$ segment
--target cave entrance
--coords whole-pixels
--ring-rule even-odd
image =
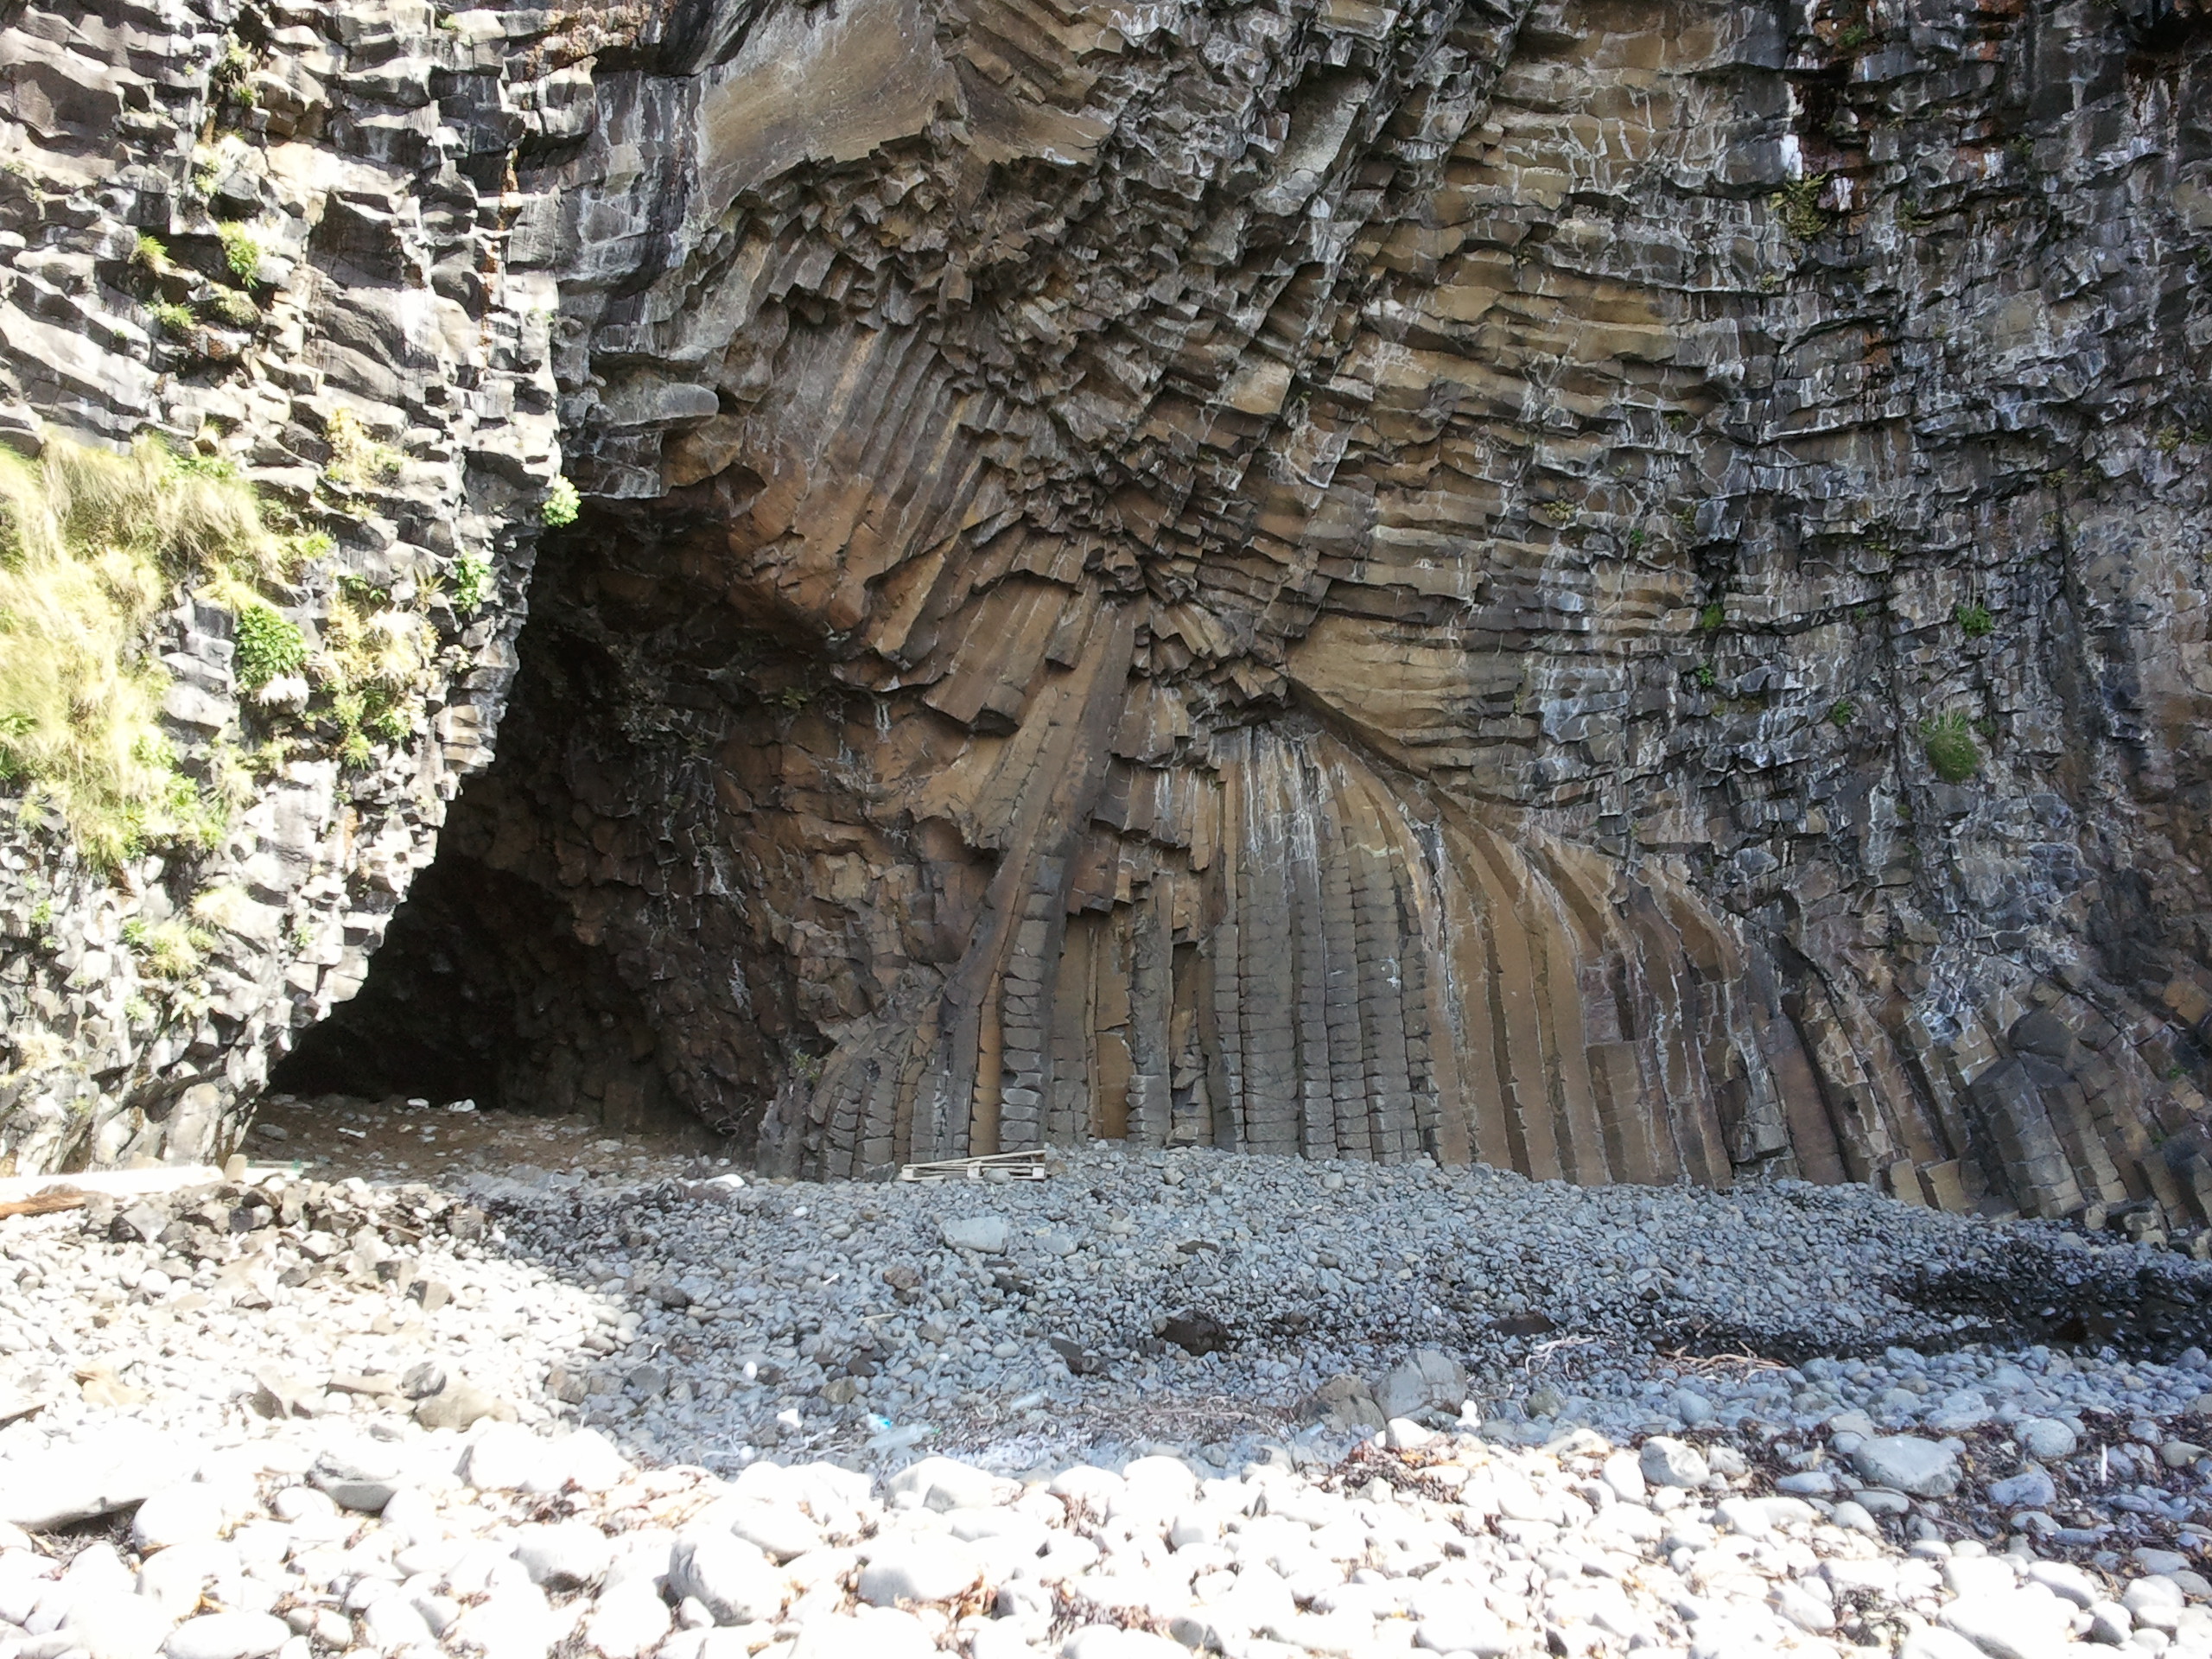
[[[530,882],[442,849],[396,911],[359,992],[307,1032],[271,1071],[270,1091],[301,1096],[419,1097],[435,1107],[465,1099],[485,1109],[545,1116],[577,1115],[609,1132],[705,1131],[669,1096],[652,1031],[636,1000],[605,956],[577,940],[557,902]]]

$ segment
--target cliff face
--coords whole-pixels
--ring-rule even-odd
[[[569,65],[583,45],[513,13],[438,19],[427,5],[0,5],[0,437],[27,456],[72,440],[118,447],[155,437],[208,474],[248,476],[302,552],[264,596],[315,658],[308,671],[257,687],[238,655],[238,612],[196,578],[178,582],[146,648],[181,782],[216,822],[202,844],[131,843],[119,864],[93,860],[37,789],[16,776],[0,847],[0,1169],[204,1156],[229,1145],[275,1052],[353,992],[393,906],[423,863],[460,778],[481,766],[505,700],[542,499],[557,472],[550,332],[559,295],[550,275],[512,268],[512,156],[589,124],[588,76]]]
[[[541,14],[462,12],[422,28],[426,146],[386,187],[479,281],[451,302],[469,319],[520,313],[501,385],[558,387],[561,443],[585,514],[545,546],[498,761],[461,792],[428,879],[368,980],[293,1062],[303,1076],[376,1065],[620,1119],[671,1102],[755,1139],[765,1162],[815,1174],[1089,1135],[1394,1160],[1423,1150],[1580,1179],[1866,1179],[1914,1199],[2057,1213],[2144,1196],[2202,1214],[2206,937],[2206,457],[2212,449],[2212,35],[2189,5],[1314,4],[1083,8],[967,0],[854,0],[836,7],[719,4],[601,20],[619,36],[502,38]],[[551,429],[448,392],[426,361],[418,427],[450,457],[449,522],[509,538],[480,658],[447,671],[493,715]],[[353,904],[354,951],[274,1016],[205,1039],[238,1074],[355,982],[391,897]],[[528,433],[523,467],[477,464],[451,404]],[[439,817],[432,787],[385,810],[411,869]],[[353,289],[299,321],[302,354],[346,343]],[[306,50],[267,35],[269,75]]]

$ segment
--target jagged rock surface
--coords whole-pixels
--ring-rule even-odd
[[[554,358],[572,474],[598,501],[547,562],[501,762],[463,797],[442,855],[521,882],[456,881],[425,922],[505,953],[505,1087],[595,1105],[658,1091],[752,1135],[772,1165],[823,1174],[1090,1135],[1397,1160],[1419,1148],[1578,1179],[1859,1179],[1924,1201],[2060,1213],[2149,1197],[2179,1216],[2203,1207],[2203,658],[2212,162],[2203,21],[2186,7],[1541,3],[1093,8],[976,0],[869,0],[842,7],[692,4],[562,82],[565,122],[516,153],[509,264],[558,277]],[[404,1007],[417,1039],[480,1039],[481,1001],[383,997],[361,1006],[360,1042]],[[541,1017],[582,946],[604,1042]],[[1951,715],[1975,746],[1971,778],[1938,777],[1924,735]]]
[[[149,434],[246,472],[276,510],[333,539],[283,600],[311,640],[344,603],[358,625],[421,642],[404,734],[385,733],[341,765],[328,719],[264,709],[239,687],[231,613],[185,587],[154,646],[173,681],[165,717],[188,771],[204,779],[274,736],[283,740],[222,845],[206,855],[156,849],[116,879],[85,861],[61,831],[8,816],[0,876],[0,1170],[202,1157],[226,1145],[290,1034],[351,995],[398,898],[424,863],[460,778],[484,765],[510,679],[541,499],[557,467],[549,331],[557,293],[549,275],[508,269],[505,254],[518,204],[504,177],[514,145],[561,132],[587,78],[533,60],[549,48],[542,29],[518,14],[477,13],[442,25],[428,7],[113,3],[0,8],[0,428],[27,453],[56,432],[119,445]],[[156,976],[130,947],[136,929],[190,916],[207,950],[188,980]],[[483,603],[467,606],[453,580],[465,559],[478,565]],[[258,247],[251,281],[232,264],[225,230]]]
[[[669,1090],[709,1116],[764,1119],[766,1156],[824,1174],[1089,1134],[1395,1159],[1419,1147],[1586,1181],[1796,1172],[2053,1213],[2142,1197],[2197,1206],[2202,893],[2199,753],[2208,194],[2204,36],[2191,22],[2069,6],[1799,19],[1759,6],[1268,7],[1132,15],[889,1],[839,15],[772,10],[682,73],[601,74],[599,124],[544,195],[562,213],[564,420],[601,507],[550,570],[505,760],[469,793],[448,846],[554,894],[638,999]],[[1978,775],[1945,784],[1925,756],[1924,723],[1955,712],[1977,721]],[[879,97],[809,104],[806,88],[864,83]]]

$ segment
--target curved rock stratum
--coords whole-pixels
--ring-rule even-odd
[[[325,986],[206,1039],[238,1077],[327,1013],[295,1066],[345,1052],[480,1077],[504,1099],[630,1116],[666,1103],[728,1127],[772,1168],[823,1176],[1090,1136],[1398,1160],[1422,1153],[1579,1180],[1856,1179],[1929,1204],[2059,1215],[2145,1200],[2200,1218],[2206,1189],[2205,570],[2212,420],[2212,36],[2189,7],[1510,3],[1160,5],[857,0],[612,9],[586,25],[537,13],[391,8],[377,24],[210,8],[262,96],[237,143],[278,180],[356,151],[385,168],[385,204],[470,264],[389,278],[423,299],[429,353],[396,376],[494,423],[534,406],[455,385],[486,306],[518,313],[518,362],[584,510],[527,563],[550,452],[502,472],[418,412],[391,439],[486,478],[531,614],[493,764],[460,790],[428,877],[352,1002]],[[39,218],[13,257],[19,308],[62,248],[149,211],[88,143],[76,227]],[[299,351],[360,400],[391,351],[346,283],[297,323]],[[258,477],[297,403],[268,341],[217,442]],[[332,113],[278,142],[279,84],[313,73]],[[29,6],[2,56],[93,48]],[[308,249],[351,246],[354,199],[334,184]],[[75,404],[23,371],[23,401],[64,425]],[[405,876],[348,925],[372,944]],[[9,94],[29,131],[44,80],[17,73]],[[441,813],[394,831],[419,867]]]

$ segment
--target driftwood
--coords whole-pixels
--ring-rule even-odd
[[[88,1200],[89,1195],[80,1191],[67,1189],[51,1189],[22,1199],[0,1203],[0,1219],[20,1216],[51,1213],[82,1207]]]

